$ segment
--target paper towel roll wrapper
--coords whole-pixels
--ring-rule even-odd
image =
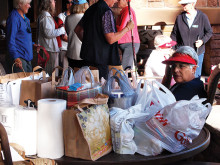
[[[23,147],[25,151],[25,155],[36,155],[37,153],[37,111],[35,108],[29,107],[30,108],[20,106],[15,109],[15,125],[14,138],[15,142]]]
[[[38,122],[37,143],[37,152],[39,157],[46,158],[54,159],[62,157],[64,154],[63,130],[62,121],[62,114],[63,112],[66,108],[66,100],[58,99],[42,99],[38,101]]]
[[[14,114],[15,106],[14,106],[7,104],[3,104],[5,105],[0,105],[0,121],[3,125],[7,133],[9,142],[11,143],[14,142]]]

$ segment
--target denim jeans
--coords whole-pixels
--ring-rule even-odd
[[[22,65],[23,69],[21,69],[15,65],[14,64],[13,71],[14,73],[21,72],[25,72],[23,71],[28,72],[33,72],[31,61],[27,61],[21,58],[19,59],[22,61]]]
[[[198,66],[195,73],[195,78],[200,78],[202,73],[202,67],[203,63],[204,55],[205,52],[204,52],[199,55],[198,56]]]

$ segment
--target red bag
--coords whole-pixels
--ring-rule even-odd
[[[45,68],[46,64],[48,61],[50,57],[50,55],[49,54],[43,46],[39,46],[43,51],[46,57],[46,59],[43,58],[40,54],[39,52],[38,55],[38,60],[37,65],[43,67],[41,68]]]

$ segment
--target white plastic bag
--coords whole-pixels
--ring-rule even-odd
[[[133,139],[134,137],[133,124],[134,126],[134,119],[142,117],[146,114],[144,114],[141,111],[141,105],[136,105],[126,109],[122,109],[114,107],[110,109],[110,120],[111,132],[113,147],[114,152],[121,154],[133,154],[137,151],[137,147]]]
[[[145,131],[148,135],[157,139],[161,142],[163,148],[173,153],[178,152],[182,150],[198,136],[205,123],[205,120],[211,110],[211,105],[208,103],[204,105],[201,103],[207,99],[198,99],[198,95],[190,100],[182,100],[174,103],[165,107],[149,120],[145,120],[135,123],[137,127]]]
[[[63,72],[61,80],[61,82],[56,86],[60,87],[65,86],[69,86],[73,84],[74,84],[74,79],[73,72],[74,72],[72,68],[71,67],[67,67],[69,68],[66,68]]]
[[[153,116],[160,110],[167,105],[169,105],[175,102],[176,102],[176,100],[174,96],[170,91],[170,90],[160,83],[154,80],[155,81],[151,81],[145,80],[144,85],[144,87],[142,91],[139,89],[137,89],[138,96],[135,104],[141,104],[142,106],[142,110],[145,112],[149,113],[149,115],[146,120],[150,119]],[[140,85],[139,86],[140,88]],[[160,90],[161,89],[163,90]]]
[[[147,156],[154,156],[160,154],[163,150],[162,146],[160,141],[155,138],[151,136],[144,130],[135,126],[134,125],[133,131],[134,129],[134,140],[137,147],[137,151],[136,152],[142,155]]]

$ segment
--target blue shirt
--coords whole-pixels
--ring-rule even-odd
[[[198,78],[196,78],[188,82],[182,83],[177,83],[172,86],[170,90],[171,90],[176,99],[176,101],[183,100],[190,100],[196,95],[198,95],[200,99],[201,98],[207,98],[207,94],[205,90],[204,89],[204,85],[202,81]]]
[[[7,43],[9,54],[12,60],[14,60],[18,58],[22,58],[26,60],[27,61],[31,61],[33,58],[33,52],[32,39],[32,35],[30,25],[30,20],[27,18],[23,19],[16,9],[15,10],[14,8],[7,19],[6,29]]]

